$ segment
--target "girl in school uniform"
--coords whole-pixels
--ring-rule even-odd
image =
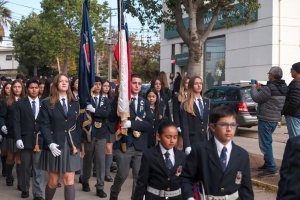
[[[75,171],[80,170],[80,152],[81,142],[80,121],[78,117],[80,113],[79,103],[75,99],[69,86],[69,80],[67,76],[63,74],[60,74],[55,77],[51,88],[50,97],[44,100],[41,107],[38,118],[38,122],[40,126],[40,130],[45,142],[45,146],[40,158],[39,165],[42,170],[48,171],[48,182],[45,191],[45,199],[49,200],[53,199],[60,176],[62,173],[64,184],[64,198],[70,200],[75,200],[75,190],[74,183]],[[82,151],[82,156],[85,154]]]

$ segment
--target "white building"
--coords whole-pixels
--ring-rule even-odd
[[[17,60],[16,62],[14,55],[13,57],[13,51],[14,49],[11,42],[4,42],[0,43],[0,73],[1,77],[3,75],[11,77],[15,77],[15,76],[17,73],[17,69],[19,64]]]
[[[235,82],[235,81],[255,79],[263,81],[268,80],[267,72],[271,66],[281,66],[284,72],[284,79],[289,83],[292,79],[290,75],[290,69],[292,64],[296,62],[300,62],[300,0],[259,0],[261,6],[258,10],[257,15],[257,20],[246,25],[236,25],[229,29],[223,28],[216,29],[212,31],[205,45],[204,62],[204,80],[209,72],[213,76],[215,85],[222,80]],[[187,47],[174,31],[166,31],[164,25],[162,25],[161,32],[161,37],[160,70],[168,73],[176,71],[184,73],[186,70],[188,51]],[[176,62],[172,70],[171,58],[175,54]],[[226,70],[221,70],[224,65]],[[206,85],[211,77],[206,80]]]

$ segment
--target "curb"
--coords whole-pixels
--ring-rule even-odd
[[[260,188],[261,188],[274,192],[276,192],[276,194],[278,190],[278,186],[277,185],[269,184],[265,182],[252,178],[251,181],[252,179],[252,184]]]

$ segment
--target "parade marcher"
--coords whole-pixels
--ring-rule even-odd
[[[146,200],[161,200],[165,199],[176,200],[182,200],[181,194],[180,183],[181,181],[180,176],[185,159],[185,154],[181,151],[180,151],[173,147],[176,145],[178,133],[177,130],[176,125],[168,120],[162,120],[158,128],[157,136],[159,143],[154,147],[144,152],[141,163],[141,169],[140,169],[134,196],[133,200],[143,200],[144,194]]]
[[[5,111],[7,99],[9,97],[11,90],[11,84],[10,82],[6,82],[3,86],[3,89],[1,90],[0,103],[0,124],[1,128],[5,123],[6,116],[6,112],[3,112],[4,109]],[[7,149],[5,143],[6,145],[6,134],[1,130],[1,134],[0,134],[2,139],[1,140],[1,154],[2,172],[2,176],[5,177],[6,177],[6,165]]]
[[[299,148],[300,144],[300,135],[296,136],[288,139],[285,149],[280,170],[280,179],[278,185],[277,200],[291,200],[300,199],[300,187],[299,182],[300,170],[299,166],[300,154]]]
[[[20,177],[21,173],[20,168],[20,153],[17,148],[16,145],[15,138],[13,130],[14,123],[13,110],[14,103],[25,96],[24,93],[22,80],[17,79],[12,82],[11,87],[11,91],[9,97],[7,98],[6,105],[5,103],[1,112],[5,113],[0,115],[5,117],[5,124],[1,124],[1,129],[4,134],[6,134],[6,141],[4,145],[6,145],[5,147],[7,151],[6,168],[6,185],[9,186],[13,186],[14,178],[12,174],[13,169],[15,162],[16,164],[16,168],[18,184],[18,189],[20,189]]]
[[[49,97],[50,93],[50,90],[52,82],[50,79],[46,79],[45,82],[43,90],[43,93],[42,93],[40,97],[39,95],[39,99],[42,100]]]
[[[170,94],[168,91],[166,94],[166,90],[163,88],[162,84],[162,80],[160,78],[156,78],[152,80],[151,86],[150,88],[155,90],[156,91],[158,95],[158,100],[157,98],[160,108],[159,108],[161,116],[168,117],[170,120],[170,111],[168,102],[170,99]]]
[[[156,135],[158,128],[158,127],[160,120],[164,117],[159,113],[161,112],[158,99],[158,94],[155,89],[149,89],[146,94],[146,97],[149,103],[149,104],[153,119],[152,122],[152,132],[151,130],[148,134],[148,147],[152,147],[156,145]]]
[[[261,151],[264,155],[264,165],[258,168],[263,171],[259,173],[258,176],[263,176],[272,175],[276,174],[276,170],[275,161],[273,156],[272,143],[272,135],[281,119],[281,112],[285,101],[285,97],[287,92],[287,86],[284,80],[281,79],[283,74],[280,67],[271,67],[268,73],[268,81],[266,86],[262,86],[258,83],[252,85],[250,94],[254,102],[258,103],[257,113],[258,123],[258,132],[259,146]]]
[[[41,103],[38,97],[39,93],[39,88],[37,80],[32,79],[27,82],[26,85],[28,97],[20,100],[15,103],[13,112],[14,120],[14,126],[13,126],[16,142],[16,147],[20,150],[21,166],[20,187],[22,192],[21,195],[22,198],[29,198],[30,177],[32,172],[32,191],[34,200],[43,200],[44,174],[42,170],[38,169],[38,162],[40,155],[40,148],[35,149],[35,147],[42,147],[41,141],[41,137],[39,137],[38,129],[36,121]]]
[[[290,138],[295,136],[300,135],[300,83],[300,62],[293,64],[290,72],[293,79],[290,83],[288,87],[288,91],[286,97],[285,103],[282,112],[283,115],[285,115],[288,132]]]
[[[189,78],[187,77],[186,77],[181,81],[179,91],[174,93],[173,98],[173,116],[174,122],[176,125],[177,129],[179,133],[177,143],[177,148],[181,150],[183,149],[182,129],[182,116],[180,111],[181,109],[181,104],[185,101],[187,97],[188,89]]]
[[[73,96],[69,84],[69,80],[67,76],[63,74],[58,74],[54,79],[51,89],[50,97],[42,101],[42,105],[40,109],[39,115],[37,120],[40,127],[40,130],[44,140],[44,149],[41,154],[39,162],[39,168],[48,172],[48,182],[45,189],[45,199],[49,200],[53,199],[58,183],[61,174],[63,174],[64,188],[64,198],[70,200],[75,200],[75,190],[74,183],[75,171],[80,170],[80,157],[81,139],[82,141],[80,126],[80,121],[79,117],[80,111],[79,104]]]
[[[106,142],[109,136],[109,133],[107,129],[107,119],[109,116],[111,109],[110,104],[108,98],[103,97],[100,93],[102,85],[100,77],[95,77],[95,81],[94,86],[92,90],[91,104],[87,105],[86,110],[91,113],[92,121],[92,132],[90,136],[86,134],[86,138],[84,141],[85,156],[83,160],[83,167],[81,179],[82,183],[82,190],[86,192],[90,191],[89,183],[89,179],[91,175],[91,170],[94,157],[95,158],[96,180],[97,178],[96,189],[96,195],[104,199],[107,195],[104,191],[105,165],[105,156]]]
[[[131,77],[131,94],[130,115],[129,119],[123,124],[122,128],[128,129],[127,136],[123,136],[120,140],[115,143],[117,148],[114,153],[118,168],[113,184],[111,187],[110,200],[117,200],[121,188],[127,177],[131,166],[132,166],[133,181],[132,192],[133,197],[137,178],[140,167],[142,154],[147,148],[147,137],[148,139],[147,131],[151,130],[151,124],[152,118],[150,108],[148,103],[139,93],[141,92],[142,80],[138,75],[133,74]],[[117,104],[113,104],[112,109],[113,113],[117,114]],[[124,148],[125,145],[126,151]]]
[[[234,144],[232,140],[235,134],[237,126],[236,119],[236,114],[234,110],[228,106],[220,106],[212,109],[210,116],[210,128],[214,135],[215,136],[208,141],[200,142],[192,146],[192,150],[186,160],[186,163],[181,174],[182,180],[181,186],[183,199],[188,200],[194,200],[195,198],[194,182],[199,182],[199,187],[196,194],[200,196],[203,199],[245,199],[250,200],[254,199],[250,173],[249,155],[244,149]]]
[[[208,129],[210,106],[210,100],[206,98],[202,97],[202,84],[203,84],[202,80],[199,76],[195,76],[190,79],[188,86],[188,92],[186,100],[183,103],[181,112],[182,120],[182,131],[183,143],[186,155],[190,153],[192,144],[197,143],[201,141],[207,141],[211,137]]]
[[[113,179],[110,174],[110,170],[113,160],[113,143],[115,140],[115,131],[116,124],[111,122],[107,120],[106,122],[107,126],[107,129],[109,133],[106,144],[106,148],[105,153],[106,154],[105,159],[105,178],[104,180],[108,182],[113,182]],[[103,81],[101,92],[101,96],[108,99],[111,106],[112,100],[113,102],[113,97],[111,93],[111,86],[109,81],[108,80],[104,80],[106,81]]]
[[[39,96],[39,98],[43,95],[45,87],[45,80],[41,79],[38,81],[39,93],[38,98]]]
[[[76,100],[80,99],[79,98],[78,91],[78,79],[79,81],[78,77],[74,77],[71,82],[71,87],[72,93]]]

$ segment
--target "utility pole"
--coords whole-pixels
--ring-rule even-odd
[[[113,54],[112,49],[112,8],[110,8],[110,13],[109,28],[109,39],[108,43],[109,47],[108,50],[109,48],[109,56],[108,71],[108,80],[111,81],[112,77],[112,52]]]

